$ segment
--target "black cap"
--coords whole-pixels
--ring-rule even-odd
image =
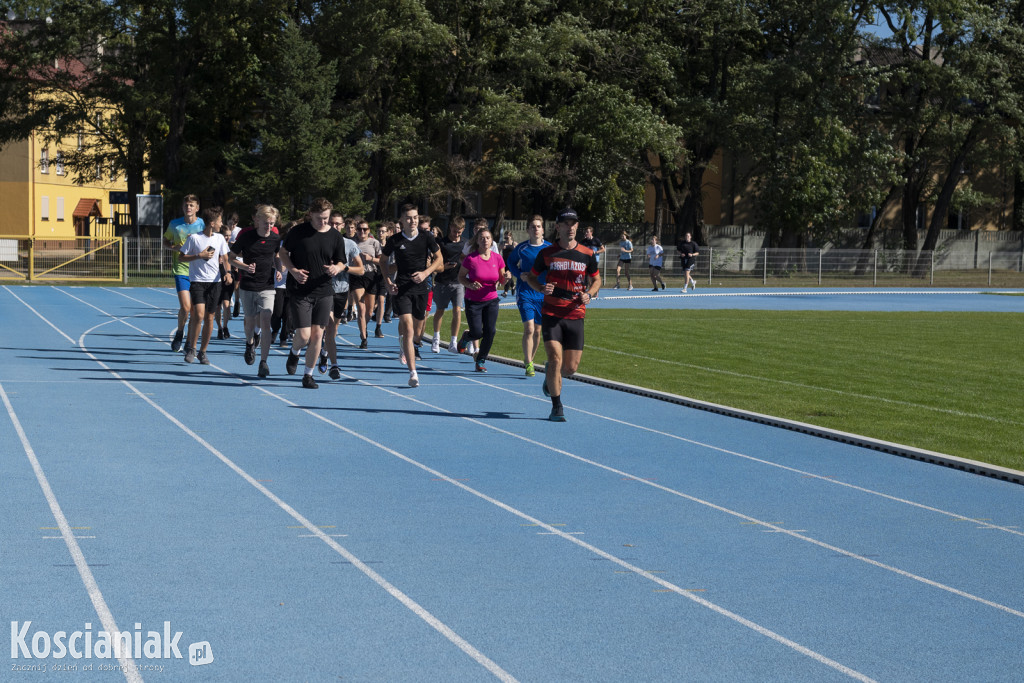
[[[573,223],[579,223],[579,218],[576,212],[571,208],[564,208],[558,215],[556,222]]]

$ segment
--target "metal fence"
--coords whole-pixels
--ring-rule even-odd
[[[693,271],[694,278],[706,286],[904,286],[1024,287],[1024,254],[1017,252],[990,252],[981,256],[969,253],[931,252],[914,252],[902,250],[779,249],[749,248],[745,249],[702,247]],[[170,281],[172,252],[163,248],[160,239],[127,237],[124,242],[126,282],[140,284],[165,284]],[[599,261],[605,287],[614,285],[620,247],[616,244],[608,244]],[[646,247],[635,240],[631,270],[635,285],[643,285],[647,280]],[[682,278],[681,264],[673,246],[666,249],[662,275],[674,281]]]
[[[936,251],[876,250],[733,248],[702,247],[691,274],[697,281],[709,286],[903,286],[1024,287],[1024,254],[1017,252],[989,252],[982,257],[969,253],[953,253]],[[607,245],[601,260],[602,277],[606,285],[614,284],[619,255],[619,244]],[[631,269],[634,279],[647,280],[646,248],[635,243]],[[666,250],[662,276],[683,278],[679,255],[671,247]]]
[[[0,237],[0,280],[17,281],[84,281],[117,281],[124,280],[122,239],[117,237],[87,237],[39,238],[12,235]]]

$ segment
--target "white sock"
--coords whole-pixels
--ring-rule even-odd
[[[313,371],[313,368],[308,367],[304,367],[304,375],[312,375]]]

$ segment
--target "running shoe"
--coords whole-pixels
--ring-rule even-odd
[[[617,282],[612,289],[619,289],[620,287],[620,286]]]
[[[202,351],[198,351],[197,358],[200,364],[205,365],[210,365],[211,363],[207,356],[206,352]]]
[[[184,359],[186,363],[192,363],[196,358],[196,351],[190,348],[186,348]]]
[[[326,373],[328,369],[329,361],[328,355],[325,353],[321,353],[318,360],[317,369],[320,374]]]
[[[375,329],[375,338],[384,338],[385,336],[380,325],[377,325]]]
[[[288,343],[287,339],[285,337],[281,337],[279,341],[279,347],[286,347]]]
[[[361,349],[367,349],[368,347],[368,342],[366,337],[362,338],[358,348]]]
[[[695,282],[690,285],[694,291],[696,288],[696,282]]]
[[[652,291],[656,292],[659,291],[659,286],[658,288],[657,286],[653,288]]]
[[[630,291],[634,290],[634,288],[631,284],[630,286],[629,284],[628,289]]]
[[[383,323],[388,323],[392,322],[392,316],[386,314],[383,319]]]
[[[460,353],[456,339],[453,337],[448,347],[448,351],[456,354]]]
[[[330,368],[329,373],[330,378],[334,380],[341,380],[341,374],[340,369],[336,364]]]
[[[486,373],[487,371],[484,361],[477,360],[475,363],[475,372]]]
[[[542,385],[542,391],[544,396],[546,397],[550,397],[550,395],[548,387],[546,383],[546,378]]]
[[[287,374],[292,375],[296,372],[299,361],[299,355],[292,353],[294,352],[289,351],[288,358],[286,362],[286,370]]]
[[[258,331],[254,331],[253,337],[253,341],[254,347],[259,347],[261,339],[261,332],[257,330]],[[230,338],[230,335],[225,328],[226,338]]]
[[[436,354],[440,353],[440,336],[435,334],[431,344],[431,351]]]
[[[229,330],[226,325],[223,329],[223,339],[230,339],[232,336]]]
[[[302,387],[309,389],[317,389],[319,385],[317,383],[314,379],[312,375],[308,374],[304,374],[302,381]]]
[[[528,377],[535,377],[535,369],[534,364],[530,363],[525,366],[525,375]]]
[[[556,422],[566,422],[566,419],[564,415],[563,409],[560,405],[559,407],[553,407],[549,416],[549,421]]]
[[[414,355],[416,360],[422,360],[421,352],[420,349],[420,345],[414,345]]]
[[[466,334],[463,334],[459,339],[457,343],[457,353],[464,354],[468,352],[468,345],[469,343]]]
[[[218,329],[217,335],[217,339],[219,340],[223,340],[224,338],[224,330],[222,329]]]
[[[247,342],[245,347],[244,358],[246,364],[250,365],[254,364],[256,358],[254,342]]]
[[[408,383],[409,387],[414,387],[412,388],[418,387],[419,383],[418,376],[416,372],[411,372],[409,378]]]
[[[177,352],[180,350],[183,338],[183,330],[177,330],[175,334],[171,343],[171,348],[172,352]]]
[[[263,378],[267,378],[270,373],[269,365],[266,360],[261,360],[259,364],[258,371],[258,377]]]
[[[470,355],[475,356],[478,351],[478,348],[475,342],[471,340],[468,344],[467,349],[467,353]]]

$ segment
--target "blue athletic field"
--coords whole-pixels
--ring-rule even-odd
[[[0,288],[0,615],[10,636],[6,681],[40,680],[40,670],[67,680],[232,681],[841,681],[1020,681],[1024,670],[1024,485],[588,383],[565,382],[566,424],[550,423],[540,377],[527,378],[520,367],[491,361],[487,375],[476,374],[468,357],[425,350],[415,390],[397,356],[396,323],[361,352],[353,322],[339,335],[340,382],[319,374],[315,392],[284,372],[285,354],[275,346],[266,381],[243,362],[243,339],[210,342],[211,366],[189,365],[169,349],[177,301],[172,289],[4,286]],[[594,307],[1024,311],[1024,298],[974,290],[716,290],[648,292],[605,289]],[[129,642],[128,651],[102,646],[117,631]]]

